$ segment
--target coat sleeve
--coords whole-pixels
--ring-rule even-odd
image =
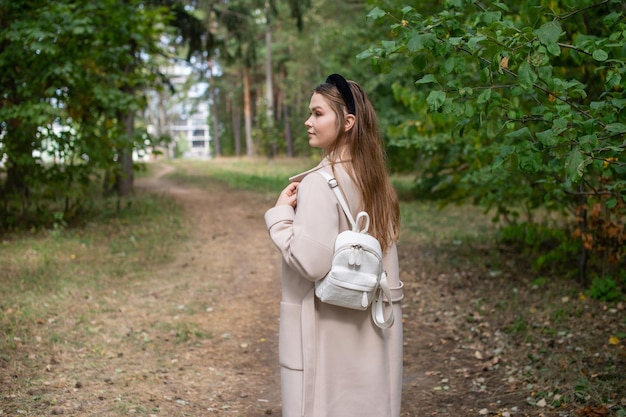
[[[297,205],[295,210],[290,206],[284,205],[271,208],[265,214],[266,225],[269,231],[270,237],[281,253],[286,264],[308,280],[315,281],[324,277],[330,269],[335,239],[338,233],[339,214],[336,199],[322,176],[313,174],[304,178],[298,187],[297,196]]]

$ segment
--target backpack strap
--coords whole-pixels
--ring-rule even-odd
[[[356,230],[357,224],[349,209],[349,208],[342,192],[339,187],[336,179],[327,172],[322,170],[316,171],[321,174],[327,181],[328,185],[335,194],[341,206],[351,225],[353,230]]]
[[[385,271],[383,271],[376,297],[374,304],[371,309],[371,313],[373,321],[379,328],[383,329],[391,327],[394,322],[393,305],[391,299],[391,292],[387,280],[387,275]],[[386,319],[384,316],[384,297],[388,300],[390,307],[390,314]]]

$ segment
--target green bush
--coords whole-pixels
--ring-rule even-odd
[[[595,277],[592,281],[591,286],[588,291],[588,296],[601,301],[610,302],[620,301],[624,299],[624,294],[618,283],[612,277]],[[622,271],[622,282],[625,275]]]
[[[506,226],[499,230],[499,239],[500,243],[516,247],[528,258],[534,270],[541,273],[553,272],[562,275],[567,275],[575,272],[570,266],[576,264],[580,249],[580,241],[572,239],[564,229],[558,229],[543,225],[524,222]]]

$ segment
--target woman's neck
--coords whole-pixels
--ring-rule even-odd
[[[349,150],[347,146],[345,145],[344,145],[340,147],[333,150],[326,155],[327,159],[328,159],[333,162],[345,161],[349,161],[351,159]]]

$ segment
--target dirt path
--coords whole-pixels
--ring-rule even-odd
[[[254,194],[230,190],[220,184],[211,183],[207,190],[182,187],[163,178],[172,168],[163,165],[156,175],[138,182],[137,189],[145,191],[172,194],[181,206],[193,229],[190,238],[175,256],[174,262],[156,272],[148,292],[138,292],[129,297],[128,303],[145,307],[134,310],[136,317],[125,319],[134,321],[139,328],[150,326],[170,329],[169,339],[143,359],[154,362],[153,369],[158,369],[169,394],[160,395],[159,415],[210,415],[214,413],[245,416],[280,415],[280,403],[278,369],[276,361],[279,287],[278,276],[278,261],[263,226],[262,211],[268,203]],[[165,347],[177,338],[179,343],[170,350]],[[152,396],[157,399],[165,387],[160,387]],[[163,317],[163,311],[172,313]]]

